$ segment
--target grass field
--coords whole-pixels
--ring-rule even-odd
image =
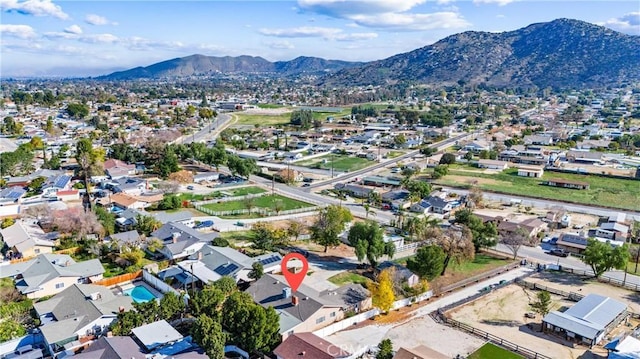
[[[278,201],[282,202],[281,211],[309,207],[313,206],[311,204],[296,200],[276,194],[277,195],[266,195],[259,197],[253,199],[253,207],[257,208],[274,209],[274,204]],[[206,204],[202,207],[215,211],[230,211],[247,209],[247,205],[246,201],[240,200],[232,201]]]
[[[238,112],[240,113],[235,113],[238,119],[235,125],[250,125],[271,126],[285,125],[290,123],[291,111],[279,114],[255,114]],[[322,112],[313,112],[313,118],[323,121],[328,117],[340,117],[349,114],[351,110],[349,107],[338,113]],[[276,107],[262,107],[265,108],[278,108]],[[295,108],[290,108],[292,112]]]
[[[364,284],[367,282],[367,278],[361,275],[354,273],[348,272],[344,272],[335,275],[329,278],[328,277],[328,281],[338,286],[341,286],[347,284]]]
[[[223,197],[223,192],[228,194],[231,196],[242,196],[250,194],[257,194],[266,192],[267,191],[259,187],[253,186],[249,186],[247,187],[242,187],[233,189],[216,191],[206,194],[196,194],[188,192],[181,193],[177,196],[182,200],[191,201],[200,201],[208,199],[217,198]]]
[[[542,178],[533,178],[521,177],[517,175],[517,169],[509,169],[497,174],[484,173],[477,171],[452,169],[447,176],[434,182],[438,184],[462,187],[470,186],[474,180],[481,189],[510,194],[529,196],[586,204],[596,204],[616,208],[635,210],[640,210],[640,185],[640,181],[619,179],[604,177],[546,171]],[[542,185],[542,182],[551,178],[557,178],[569,180],[586,182],[590,184],[590,190],[579,190],[551,187]]]
[[[520,359],[524,358],[524,357],[497,346],[491,343],[486,343],[476,351],[469,356],[468,359]]]
[[[394,158],[398,157],[406,153],[402,151],[389,151],[386,156],[391,159]]]
[[[332,159],[333,161],[333,170],[340,172],[345,172],[359,170],[375,163],[365,158],[341,155],[324,155],[326,156],[317,157],[312,159],[295,162],[296,165],[301,166],[320,169],[332,169]],[[325,159],[327,162],[323,163]]]

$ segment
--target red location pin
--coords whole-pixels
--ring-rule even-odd
[[[281,265],[281,269],[284,276],[287,282],[291,288],[293,292],[297,291],[297,290],[306,276],[308,269],[308,263],[306,259],[302,254],[293,252],[286,255],[282,260]],[[302,267],[299,272],[293,272],[287,267],[287,263],[292,259],[296,259],[302,261]],[[295,271],[295,266],[293,269]]]

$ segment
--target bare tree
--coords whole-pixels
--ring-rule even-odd
[[[54,217],[53,224],[61,232],[75,235],[76,239],[80,239],[89,234],[96,234],[101,237],[104,235],[104,229],[96,216],[94,212],[86,212],[80,207],[74,207],[63,210],[55,211],[53,217]]]
[[[474,246],[472,240],[472,232],[465,226],[460,227],[458,226],[453,226],[442,233],[437,240],[437,244],[442,248],[445,253],[443,268],[441,275],[444,275],[446,270],[452,259],[456,262],[459,263],[465,260],[473,259],[475,252]]]
[[[524,228],[518,226],[518,228],[514,231],[502,231],[499,233],[500,243],[501,243],[510,249],[513,255],[513,259],[516,259],[519,250],[522,245],[526,244],[529,240],[529,235]]]
[[[483,194],[480,188],[476,185],[470,188],[467,199],[467,206],[473,208],[484,208],[484,201]]]
[[[25,208],[25,214],[36,219],[40,222],[48,222],[52,220],[51,209],[48,204],[44,203],[33,206],[30,206]]]

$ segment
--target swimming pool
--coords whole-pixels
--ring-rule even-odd
[[[143,303],[152,300],[156,299],[153,293],[152,293],[145,287],[139,285],[128,289],[122,292],[125,295],[131,296],[134,302],[139,303]]]

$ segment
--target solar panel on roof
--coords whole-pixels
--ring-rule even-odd
[[[261,260],[260,262],[264,265],[270,264],[278,261],[280,259],[276,256],[272,256]]]
[[[239,267],[235,264],[232,263],[227,265],[222,265],[218,267],[214,270],[215,272],[222,276],[227,275],[231,273],[237,269]]]

